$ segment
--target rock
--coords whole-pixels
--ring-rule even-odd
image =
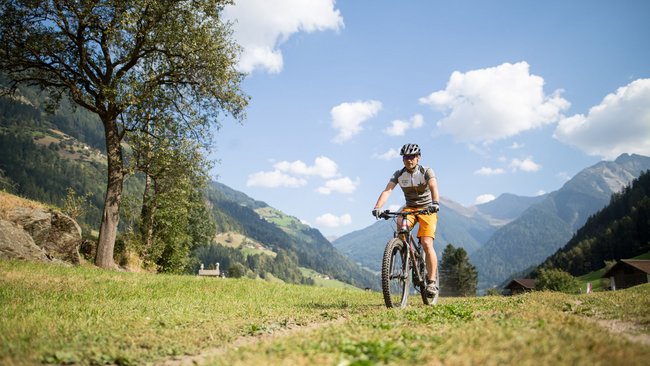
[[[82,241],[80,227],[73,219],[61,212],[36,208],[17,207],[8,213],[7,221],[17,230],[21,230],[32,239],[31,244],[40,249],[49,260],[60,261],[75,264],[80,264],[79,248]],[[10,257],[16,253],[31,253],[35,255],[34,260],[42,260],[42,258],[34,253],[30,244],[20,240],[20,236],[6,224],[0,229],[3,233],[0,238],[4,238],[0,248],[5,248],[0,254],[0,256]]]
[[[47,253],[55,258],[74,264],[80,264],[80,259],[79,248],[82,242],[81,229],[77,223],[71,218],[63,213],[54,211],[52,213],[51,228],[48,236],[43,246]]]
[[[44,250],[38,247],[30,235],[24,230],[13,223],[5,220],[0,220],[0,258],[11,259],[16,259],[48,262],[52,261],[47,256]]]

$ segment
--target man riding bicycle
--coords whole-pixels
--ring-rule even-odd
[[[371,214],[378,218],[382,208],[388,199],[396,185],[400,185],[406,201],[403,211],[417,211],[429,208],[431,215],[407,216],[408,224],[413,227],[417,221],[419,225],[417,236],[426,254],[426,264],[428,276],[426,291],[433,296],[437,295],[438,289],[436,274],[437,270],[437,257],[433,247],[437,222],[437,213],[439,209],[439,196],[436,177],[434,171],[430,168],[419,165],[421,154],[418,144],[405,144],[400,151],[403,161],[404,167],[393,174],[385,188],[381,193]],[[397,227],[401,227],[401,218],[398,218]]]

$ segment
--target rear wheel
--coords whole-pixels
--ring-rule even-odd
[[[408,299],[409,277],[409,269],[407,257],[408,249],[405,243],[400,238],[393,238],[387,244],[384,253],[382,265],[382,287],[385,303],[388,308],[397,307],[401,308],[406,306]]]

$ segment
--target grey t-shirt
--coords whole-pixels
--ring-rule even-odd
[[[414,169],[413,173],[410,173],[404,168],[395,172],[390,179],[389,181],[399,185],[403,191],[405,198],[407,207],[423,208],[429,206],[432,202],[431,192],[428,185],[428,181],[433,178],[435,179],[435,172],[430,168],[419,165]]]

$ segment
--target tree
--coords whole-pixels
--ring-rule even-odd
[[[228,276],[234,278],[240,278],[247,274],[247,269],[242,263],[236,262],[229,267],[228,272]]]
[[[133,154],[134,169],[144,173],[145,179],[140,220],[140,234],[143,245],[143,259],[149,264],[158,260],[160,251],[154,249],[154,239],[169,240],[180,235],[169,235],[173,232],[188,234],[189,217],[194,207],[202,208],[206,214],[204,194],[208,179],[207,172],[210,165],[205,159],[197,144],[184,136],[179,138],[153,138],[149,133],[140,133],[129,139]],[[212,215],[204,214],[202,220],[195,216],[194,224],[200,225],[197,229],[206,228],[202,221],[211,219]],[[172,240],[166,245],[182,246],[181,241]],[[156,125],[154,136],[164,136],[160,131],[160,127]],[[201,244],[207,244],[208,240],[201,239]],[[197,234],[191,236],[199,236],[199,230],[194,230]]]
[[[55,107],[65,96],[82,107],[98,115],[104,129],[108,167],[107,172],[107,186],[95,263],[104,268],[114,267],[113,254],[119,219],[119,211],[126,174],[121,144],[128,133],[144,129],[141,120],[137,119],[143,105],[150,109],[155,106],[157,115],[172,117],[174,123],[202,139],[208,139],[209,126],[218,125],[223,113],[241,121],[249,98],[239,88],[244,76],[235,67],[240,48],[233,40],[231,26],[221,20],[221,13],[230,0],[189,1],[185,0],[149,0],[145,1],[111,0],[90,1],[54,0],[37,1],[21,0],[0,0],[0,67],[8,74],[13,91],[19,85],[41,86],[50,96],[49,102]]]
[[[469,258],[466,252],[463,248],[456,249],[452,244],[448,244],[443,252],[440,268],[440,281],[441,295],[446,296],[475,296],[477,288],[478,274],[475,267],[469,262]]]
[[[16,188],[16,184],[12,182],[11,178],[6,177],[5,173],[1,168],[0,170],[0,190],[9,192],[10,193],[14,192]]]
[[[80,196],[76,193],[74,189],[69,187],[62,207],[63,212],[75,220],[84,213],[87,209],[89,205],[88,200],[91,194]]]
[[[541,269],[537,278],[536,289],[562,292],[569,293],[577,293],[580,289],[580,284],[577,279],[567,272],[556,268],[549,269]]]

